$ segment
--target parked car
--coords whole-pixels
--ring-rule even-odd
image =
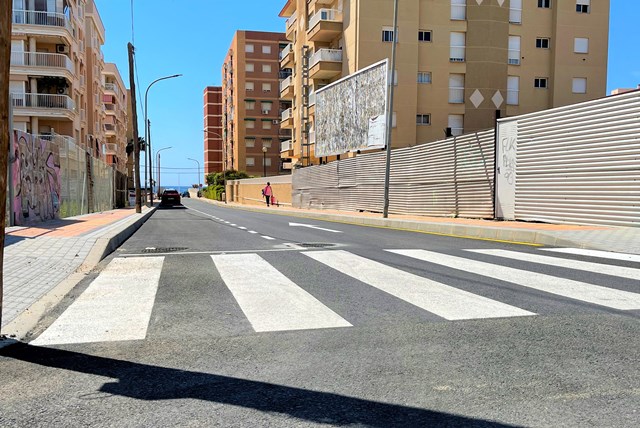
[[[175,189],[165,189],[162,194],[160,206],[173,206],[181,204],[181,200],[180,193]]]
[[[182,193],[182,197],[189,198],[190,198],[190,193],[188,191],[185,191]]]

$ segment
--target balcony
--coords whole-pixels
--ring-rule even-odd
[[[109,91],[115,93],[113,94],[119,95],[119,90],[117,85],[113,83],[105,83],[105,91]]]
[[[283,141],[281,142],[280,151],[281,153],[291,151],[293,150],[293,142],[290,138],[289,140]]]
[[[118,155],[118,145],[114,143],[107,143],[106,146],[105,150],[105,154],[110,155]]]
[[[309,132],[309,136],[308,143],[311,144],[315,144],[316,140],[316,135],[315,131],[311,131]]]
[[[293,48],[291,42],[284,47],[280,53],[280,68],[284,69],[285,68],[290,68],[290,65],[294,64],[293,63]]]
[[[35,135],[35,137],[43,140],[50,141],[56,144],[60,148],[65,148],[72,147],[72,149],[75,144],[75,138],[68,136],[54,133],[49,134],[39,134]]]
[[[311,92],[308,97],[309,115],[311,116],[315,115],[315,108],[316,98],[316,94],[315,92]]]
[[[65,117],[71,119],[75,116],[76,111],[74,101],[69,97],[65,95],[46,94],[34,93],[20,93],[12,92],[11,97],[12,106],[15,109],[14,114],[19,115],[45,117]]]
[[[37,34],[45,36],[60,37],[66,37],[70,44],[72,41],[72,31],[71,24],[66,15],[53,12],[45,12],[30,10],[13,10],[12,17],[13,31],[18,32],[23,32],[29,34]]]
[[[310,77],[313,79],[330,79],[340,75],[342,72],[342,50],[330,49],[320,49],[311,56],[309,65],[310,69]]]
[[[309,28],[307,32],[307,39],[314,42],[330,42],[341,35],[343,30],[343,19],[342,14],[339,10],[333,9],[321,9],[309,19]]]
[[[286,37],[288,40],[292,40],[294,29],[295,31],[295,25],[297,21],[297,15],[298,14],[294,13],[287,19],[285,24],[286,28]]]
[[[64,77],[70,80],[72,79],[74,71],[73,63],[70,58],[62,54],[39,53],[31,52],[11,52],[11,72],[16,74],[34,76]]]
[[[289,109],[284,110],[281,115],[281,120],[280,127],[283,128],[292,128],[293,126],[293,111],[290,107]]]
[[[280,82],[280,97],[281,99],[285,99],[292,100],[294,96],[293,82],[293,78],[294,77],[290,76]]]
[[[291,170],[292,168],[292,162],[283,162],[282,165],[282,170]]]
[[[335,0],[307,0],[309,10],[311,11],[315,11],[319,6],[331,6]]]

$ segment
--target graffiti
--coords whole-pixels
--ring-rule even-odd
[[[12,175],[13,193],[13,217],[15,226],[55,219],[59,217],[60,190],[60,164],[58,147],[52,142],[36,138],[29,134],[14,130],[14,154],[11,164],[10,171]]]
[[[512,136],[501,138],[500,142],[502,154],[502,160],[500,168],[501,171],[508,183],[508,184],[513,185],[515,181],[516,171],[516,156],[517,138]]]

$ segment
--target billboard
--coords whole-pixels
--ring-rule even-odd
[[[367,149],[381,148],[385,147],[385,137],[387,125],[387,119],[388,59],[385,59],[316,91],[315,118],[315,156],[320,157]]]

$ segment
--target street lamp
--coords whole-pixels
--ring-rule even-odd
[[[262,147],[263,157],[263,177],[266,177],[266,154],[268,150],[269,149],[265,146]]]
[[[200,165],[198,160],[190,158],[186,158],[189,160],[191,160],[197,163],[198,167],[198,178],[197,183],[198,195],[200,192]]]
[[[157,165],[157,183],[158,195],[160,192],[160,180],[161,176],[160,157],[160,152],[163,150],[171,149],[173,147],[171,146],[159,149],[156,153]]]
[[[149,89],[156,83],[163,80],[174,78],[182,76],[182,74],[177,74],[168,76],[156,79],[148,86],[145,92],[144,120],[145,132],[145,137],[146,149],[148,153],[148,163],[149,181],[152,182],[152,166],[151,162],[152,158],[151,149],[151,143],[149,140],[149,126],[147,116],[147,102]],[[151,188],[150,197],[150,206],[153,205],[153,192]],[[145,188],[147,185],[147,169],[145,169]]]
[[[388,218],[389,200],[390,174],[391,148],[392,118],[393,114],[394,92],[394,88],[393,79],[395,79],[396,68],[396,53],[398,34],[398,0],[394,0],[393,23],[393,35],[391,67],[391,76],[392,81],[389,86],[388,91],[387,128],[385,137],[386,151],[385,172],[384,195],[383,218]]]

